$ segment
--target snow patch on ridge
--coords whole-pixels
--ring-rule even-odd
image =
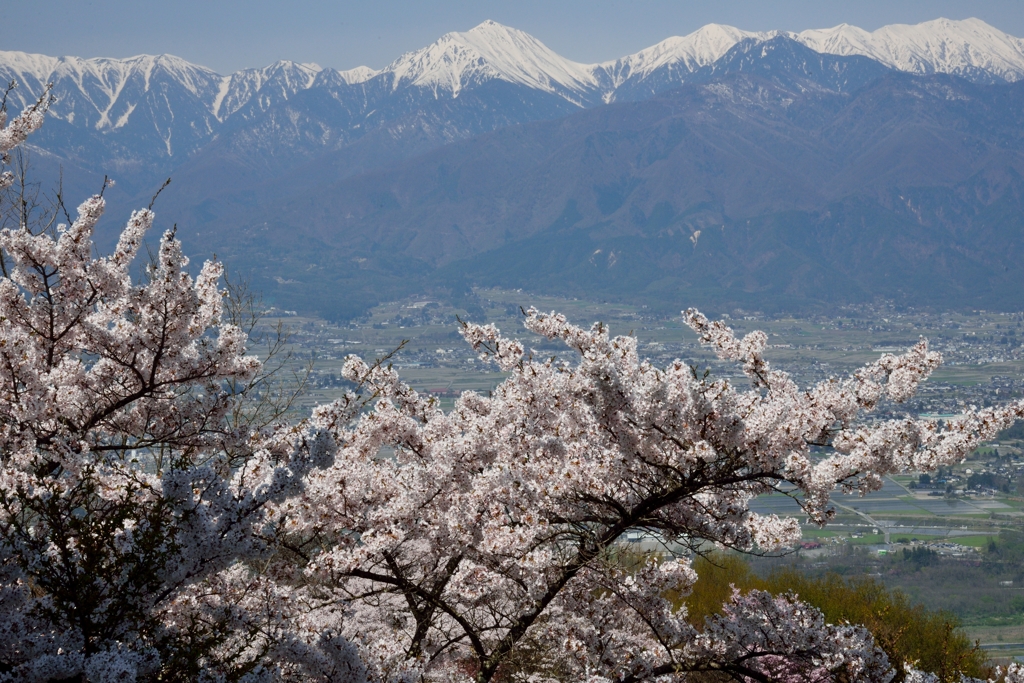
[[[349,70],[336,72],[336,77],[341,81],[349,85],[353,85],[365,82],[378,75],[380,72],[365,66],[359,66]]]

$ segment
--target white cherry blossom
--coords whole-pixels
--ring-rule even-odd
[[[695,580],[688,556],[714,546],[759,553],[792,545],[801,537],[798,520],[756,515],[749,506],[756,496],[779,491],[798,499],[809,519],[824,525],[833,514],[828,498],[837,487],[865,492],[877,489],[884,475],[955,462],[1024,413],[1024,403],[976,412],[942,430],[912,418],[868,424],[861,419],[884,397],[904,401],[941,361],[923,341],[901,356],[886,355],[845,379],[831,379],[804,391],[765,360],[763,332],[737,339],[726,326],[687,310],[686,322],[721,358],[741,364],[750,381],[749,389],[700,375],[680,361],[659,369],[639,358],[634,337],[610,337],[604,327],[577,328],[562,316],[529,310],[524,323],[530,331],[562,341],[580,355],[576,365],[532,358],[520,342],[503,337],[494,326],[464,325],[463,334],[477,351],[511,374],[488,396],[465,392],[448,413],[401,381],[394,370],[350,357],[344,371],[373,401],[373,407],[353,422],[320,420],[338,446],[333,465],[309,472],[307,488],[288,505],[306,580],[350,605],[343,632],[358,646],[372,680],[489,680],[513,669],[531,680],[580,680],[597,675],[613,680],[685,680],[687,672],[718,669],[746,680],[830,680],[841,671],[845,680],[880,681],[893,672],[864,630],[826,625],[818,612],[791,596],[735,595],[724,616],[696,631],[664,597],[667,591],[685,595]],[[675,552],[671,560],[634,567],[617,560],[629,531],[649,533]],[[351,395],[337,411],[359,403]]]

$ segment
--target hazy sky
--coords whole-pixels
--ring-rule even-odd
[[[346,69],[362,64],[379,69],[403,53],[425,46],[447,32],[468,30],[487,18],[530,32],[564,57],[585,63],[603,61],[632,53],[672,35],[684,35],[708,23],[724,23],[751,30],[823,28],[846,22],[870,30],[889,23],[915,23],[943,16],[954,20],[975,16],[1008,33],[1024,37],[1024,0],[702,0],[474,0],[426,1],[376,0],[363,2],[316,0],[292,0],[288,2],[221,0],[0,0],[0,50],[16,50],[54,55],[125,57],[143,53],[171,53],[223,73],[287,59]]]

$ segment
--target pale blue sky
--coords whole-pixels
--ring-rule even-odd
[[[363,64],[379,69],[404,52],[423,47],[447,32],[466,30],[488,18],[527,31],[567,58],[582,62],[604,61],[634,52],[672,35],[684,35],[707,23],[726,23],[750,30],[822,28],[845,22],[871,30],[888,23],[915,23],[943,16],[954,20],[975,16],[1012,35],[1024,36],[1024,0],[724,0],[696,2],[688,0],[478,0],[425,1],[377,0],[370,2],[295,0],[289,2],[220,0],[38,0],[26,1],[3,0],[0,15],[0,50],[17,50],[54,55],[125,57],[141,53],[172,53],[223,73],[285,59],[314,62],[343,70]]]

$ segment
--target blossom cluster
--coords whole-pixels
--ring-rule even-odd
[[[778,492],[796,498],[810,519],[824,525],[834,513],[828,498],[836,488],[869,492],[889,473],[927,469],[956,461],[1024,413],[1024,403],[976,412],[944,428],[911,418],[868,423],[861,419],[885,397],[902,402],[941,362],[923,341],[901,356],[886,355],[845,379],[830,379],[804,391],[763,357],[766,337],[756,332],[738,340],[726,326],[687,310],[689,327],[722,358],[740,363],[750,380],[747,388],[702,375],[679,361],[661,369],[639,358],[634,337],[610,337],[601,324],[587,330],[569,324],[563,316],[529,310],[524,325],[534,333],[562,341],[580,355],[577,364],[532,358],[521,342],[504,338],[494,326],[464,325],[463,334],[475,349],[510,375],[487,396],[466,392],[448,412],[401,381],[394,370],[349,357],[344,374],[373,398],[373,408],[353,422],[334,421],[331,430],[339,449],[331,466],[311,472],[305,490],[289,504],[294,532],[307,550],[302,575],[349,606],[343,633],[357,644],[373,680],[488,680],[512,667],[536,680],[574,680],[599,675],[610,680],[684,680],[687,672],[718,670],[749,680],[828,680],[842,672],[843,680],[880,681],[893,673],[864,630],[826,625],[819,613],[792,598],[737,594],[723,616],[700,632],[687,623],[685,608],[668,603],[666,594],[686,595],[696,578],[686,556],[716,546],[757,553],[792,545],[801,537],[797,520],[755,514],[749,505],[756,496]],[[639,530],[662,541],[674,559],[634,566],[621,560],[626,533]]]

